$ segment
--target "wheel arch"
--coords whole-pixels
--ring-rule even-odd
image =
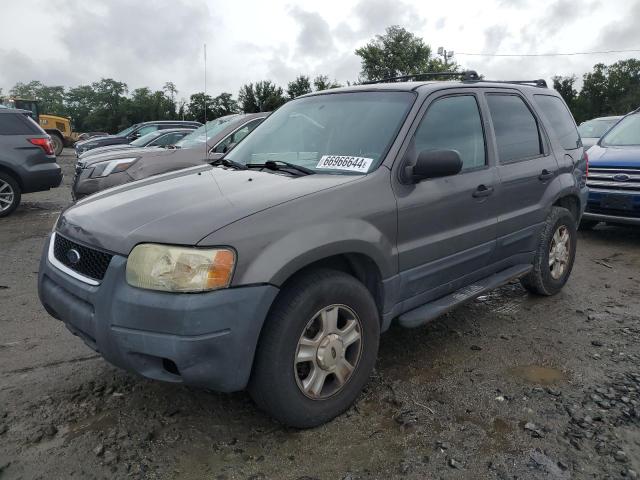
[[[580,198],[575,193],[566,193],[562,194],[553,202],[553,206],[556,206],[564,208],[570,211],[577,223],[580,218],[581,206],[580,202]]]
[[[16,181],[21,190],[24,190],[24,185],[19,175],[15,173],[15,171],[0,163],[0,172],[4,173],[8,175]]]

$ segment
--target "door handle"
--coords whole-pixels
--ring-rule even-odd
[[[492,186],[487,186],[483,184],[479,185],[472,195],[475,198],[485,197],[489,196],[493,193],[494,189]]]
[[[545,181],[551,179],[554,175],[554,173],[553,172],[549,172],[547,169],[543,169],[543,170],[539,176],[538,177],[540,181]]]

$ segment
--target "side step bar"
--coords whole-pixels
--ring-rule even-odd
[[[459,305],[474,299],[483,294],[509,282],[510,281],[525,275],[531,271],[533,265],[528,264],[524,265],[516,265],[492,275],[443,297],[418,307],[403,314],[398,317],[398,321],[401,326],[408,328],[418,327],[431,321]]]

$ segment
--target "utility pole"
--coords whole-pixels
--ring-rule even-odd
[[[451,51],[448,51],[442,47],[438,47],[437,54],[443,57],[444,61],[445,69],[448,65],[448,60],[451,59],[454,55],[454,51],[450,50]]]

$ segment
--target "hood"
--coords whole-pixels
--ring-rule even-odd
[[[155,156],[154,154],[163,155],[161,154],[169,151],[160,147],[133,147],[129,145],[123,145],[124,148],[112,147],[103,147],[110,149],[108,150],[97,151],[101,149],[95,149],[97,153],[93,154],[94,150],[88,151],[89,155],[80,157],[79,162],[83,168],[87,167],[99,162],[123,158],[147,156]]]
[[[101,154],[107,152],[112,152],[118,150],[126,149],[131,148],[140,148],[131,145],[131,144],[121,144],[117,145],[114,145],[98,147],[80,154],[79,158],[84,159],[90,156]]]
[[[128,138],[115,135],[109,135],[107,136],[93,137],[84,141],[76,143],[76,146],[81,147],[87,147],[94,148],[104,146],[122,144],[127,144],[131,141]]]
[[[589,162],[589,167],[605,167],[636,168],[640,168],[640,146],[616,147],[611,146],[607,147],[603,147],[595,145],[588,150]]]
[[[56,228],[60,233],[80,242],[126,256],[137,243],[150,242],[180,245],[195,245],[206,236],[235,221],[258,212],[297,198],[357,180],[361,176],[317,174],[297,177],[275,173],[269,173],[253,170],[236,170],[204,165],[153,177],[107,190],[88,197],[65,210],[59,220]]]

